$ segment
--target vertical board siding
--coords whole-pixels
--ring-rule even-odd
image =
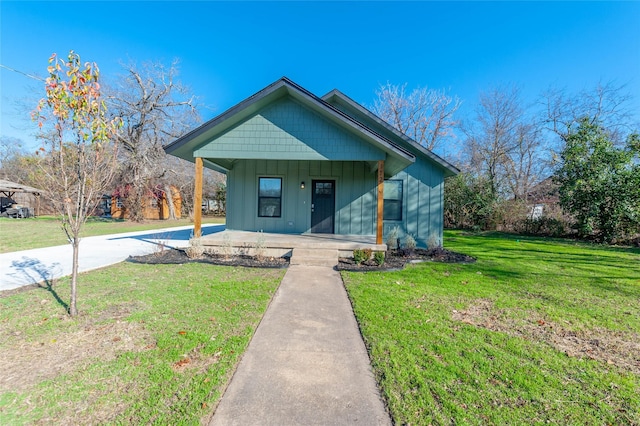
[[[372,235],[375,231],[375,175],[366,163],[345,161],[341,162],[294,160],[237,160],[233,168],[228,172],[229,182],[228,208],[231,213],[227,221],[228,229],[285,233],[304,233],[310,231],[311,221],[311,201],[312,179],[336,180],[336,189],[335,233],[339,234]],[[257,213],[257,183],[259,177],[279,177],[283,178],[282,201],[282,216],[278,218],[258,218]],[[301,181],[305,181],[305,189],[300,188]]]
[[[331,179],[336,181],[335,233],[347,235],[374,235],[376,219],[376,177],[366,162],[291,161],[277,160],[238,160],[229,172],[229,184],[228,203],[231,214],[227,219],[227,227],[231,229],[285,233],[304,233],[310,231],[312,179]],[[401,240],[409,233],[415,237],[420,247],[425,247],[431,242],[442,242],[443,223],[442,216],[444,186],[441,171],[426,164],[414,164],[406,170],[392,177],[403,181],[403,221],[384,221],[384,241],[392,228],[399,226]],[[283,177],[282,218],[257,218],[257,181],[261,177]],[[305,181],[305,189],[300,189],[301,181]]]
[[[390,231],[397,225],[400,230],[399,235],[402,241],[407,234],[411,234],[416,240],[419,247],[427,247],[430,242],[442,243],[443,227],[443,175],[442,170],[419,158],[416,163],[389,179],[398,179],[403,181],[403,221],[384,221],[384,236],[385,242]]]
[[[354,182],[354,171],[355,163],[345,163],[343,170],[343,179],[344,185],[341,185],[341,204],[338,204],[340,213],[337,219],[337,229],[341,229],[350,230],[350,225],[354,214],[351,200],[354,199],[355,190],[352,184],[345,184],[348,182]],[[343,232],[347,234],[351,232]]]

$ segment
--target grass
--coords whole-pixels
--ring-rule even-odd
[[[448,232],[445,236],[446,248],[474,256],[479,260],[473,264],[417,264],[395,272],[342,273],[343,277],[372,360],[373,368],[395,424],[640,424],[640,250],[608,247],[497,234],[467,235],[460,232]]]
[[[2,253],[67,244],[67,239],[58,219],[50,216],[44,216],[36,218],[18,219],[0,218],[0,227],[2,238],[0,238],[0,253]],[[160,229],[170,227],[193,225],[189,219],[184,219],[168,221],[150,221],[139,223],[124,220],[90,217],[84,227],[82,236],[87,237],[137,231]],[[205,218],[202,223],[224,223],[224,218]]]
[[[198,424],[208,420],[284,273],[284,270],[264,270],[196,264],[172,265],[120,264],[81,275],[79,289],[79,317],[71,320],[65,313],[64,301],[68,299],[68,280],[62,280],[51,289],[34,289],[0,297],[0,424]]]

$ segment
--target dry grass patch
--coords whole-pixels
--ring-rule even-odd
[[[625,332],[599,328],[588,330],[570,330],[562,327],[558,323],[536,317],[537,313],[531,312],[527,315],[528,320],[514,318],[506,309],[500,309],[496,308],[493,301],[488,299],[478,299],[464,310],[452,310],[452,320],[480,327],[493,331],[503,332],[513,336],[525,338],[534,341],[544,342],[571,357],[586,358],[596,360],[619,367],[640,375],[640,334],[629,331]]]
[[[61,375],[75,371],[94,361],[108,362],[114,359],[119,353],[144,350],[152,339],[149,333],[140,324],[118,321],[100,325],[87,325],[76,331],[49,335],[34,341],[22,338],[21,334],[17,331],[7,338],[7,347],[1,351],[0,364],[0,391],[22,391],[45,380],[49,380]]]

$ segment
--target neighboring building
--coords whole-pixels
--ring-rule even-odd
[[[283,233],[327,233],[349,235],[376,235],[379,241],[384,233],[398,225],[402,233],[412,234],[421,247],[432,241],[442,242],[444,178],[459,173],[457,168],[396,130],[369,111],[335,89],[321,99],[286,78],[282,78],[249,98],[165,147],[167,153],[196,163],[197,177],[199,164],[227,174],[226,229]],[[384,197],[377,196],[384,187]]]
[[[527,206],[529,210],[528,218],[535,220],[539,219],[543,216],[548,215],[553,212],[554,214],[560,212],[558,185],[554,183],[552,177],[548,177],[531,188],[527,194]]]
[[[159,190],[155,190],[143,199],[143,218],[149,220],[165,220],[170,218],[170,213],[168,201],[165,191]],[[116,195],[104,197],[101,209],[105,212],[110,212],[112,218],[117,219],[125,219],[129,217],[122,198]],[[181,217],[182,198],[179,191],[175,186],[170,186],[172,198],[176,219]]]
[[[41,214],[41,193],[44,191],[29,186],[6,180],[0,178],[0,216],[25,217],[37,216]],[[46,209],[45,213],[49,213],[50,209]]]

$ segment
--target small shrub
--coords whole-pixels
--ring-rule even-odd
[[[156,247],[155,245],[154,251],[154,255],[161,256],[162,256],[169,246],[168,245],[169,235],[165,233],[161,233],[163,234],[154,234],[153,239],[157,240]]]
[[[437,248],[441,247],[441,243],[440,238],[435,235],[431,234],[429,238],[427,244],[427,248],[430,249]]]
[[[385,260],[385,252],[381,251],[378,251],[374,253],[374,260],[376,264],[376,265],[381,266],[384,264]]]
[[[398,244],[400,229],[398,226],[394,226],[389,232],[387,236],[386,242],[388,250],[389,249],[397,249],[399,248]]]
[[[197,259],[202,257],[205,250],[201,238],[191,238],[189,241],[189,246],[185,250],[186,255],[191,259]]]
[[[414,237],[410,234],[407,234],[405,238],[405,247],[410,250],[415,250],[417,243]]]
[[[224,259],[228,261],[231,257],[233,253],[233,249],[231,241],[229,234],[225,234],[223,238],[222,253],[224,257]]]
[[[372,254],[372,250],[370,249],[354,249],[353,251],[353,255],[354,261],[356,264],[360,264],[370,259]]]
[[[260,262],[264,260],[265,254],[266,238],[262,235],[260,235],[257,239],[255,244],[254,247],[254,251],[256,259]]]
[[[415,248],[416,250],[417,243],[415,239],[411,234],[407,234],[405,237],[405,243],[404,248],[400,249],[399,248],[399,253],[403,256],[412,256],[415,252]]]

